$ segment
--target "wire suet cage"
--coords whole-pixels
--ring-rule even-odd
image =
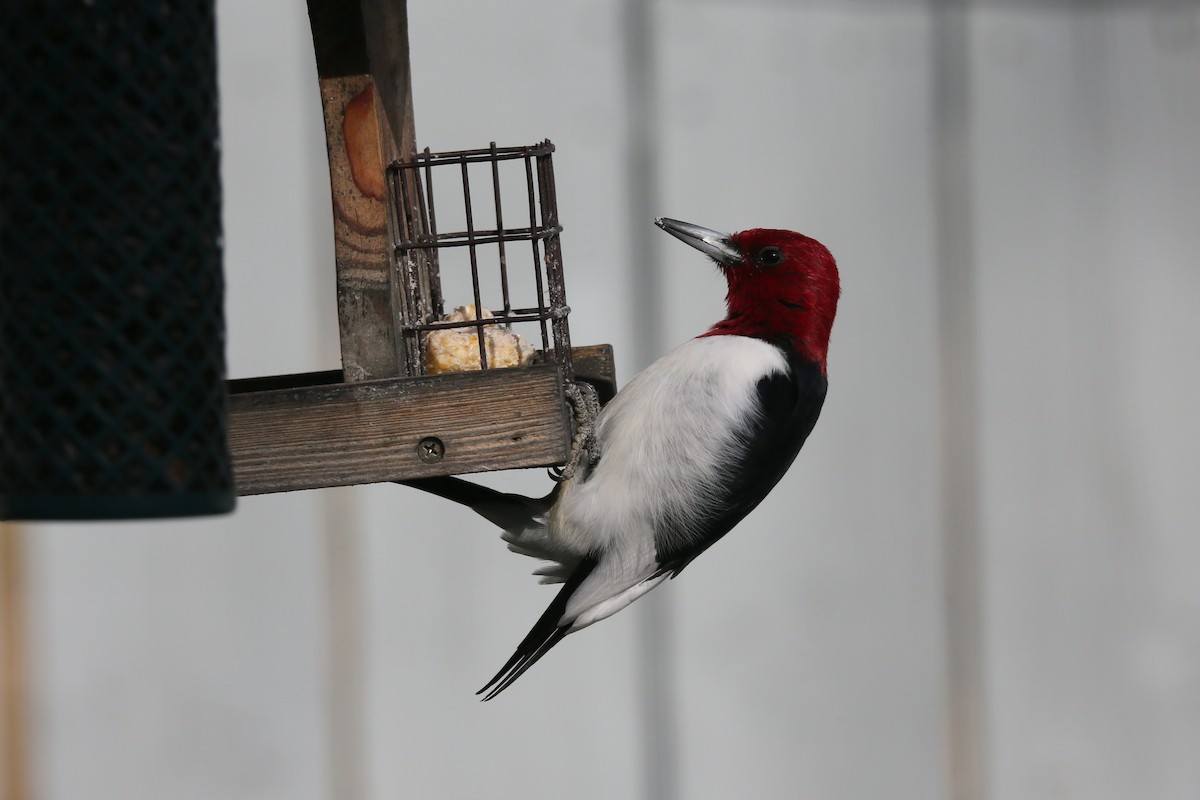
[[[493,141],[487,148],[434,153],[427,148],[412,161],[391,163],[388,172],[399,291],[403,297],[399,309],[400,348],[408,376],[426,375],[431,334],[440,331],[469,332],[477,353],[470,366],[484,370],[502,365],[489,355],[487,344],[492,331],[526,328],[539,347],[538,362],[559,364],[565,381],[574,379],[566,297],[553,164],[554,145],[548,140],[530,146],[498,147]],[[446,319],[447,291],[444,280],[468,299],[472,310],[461,319]],[[478,182],[473,195],[472,177]]]

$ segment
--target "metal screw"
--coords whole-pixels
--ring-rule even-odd
[[[435,463],[440,461],[444,457],[445,451],[445,445],[438,437],[428,437],[421,440],[417,449],[420,460],[425,463]]]

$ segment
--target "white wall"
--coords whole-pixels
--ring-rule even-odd
[[[973,27],[977,170],[975,193],[980,283],[987,675],[992,785],[996,798],[1191,798],[1200,788],[1200,592],[1193,569],[1200,564],[1198,422],[1200,330],[1193,306],[1200,293],[1200,161],[1195,154],[1200,118],[1200,21],[1194,7],[1184,12],[1021,13],[999,10],[979,14]]]
[[[984,3],[969,15],[970,179],[978,350],[984,793],[995,800],[1200,797],[1200,653],[1198,400],[1200,204],[1200,14],[1193,4],[1158,10],[1039,8]],[[831,395],[819,426],[782,486],[738,529],[665,589],[674,785],[685,798],[928,798],[948,796],[940,418],[933,12],[926,4],[734,3],[661,3],[657,16],[661,213],[719,228],[790,226],[822,239],[839,258],[845,290],[830,356]],[[496,702],[480,705],[472,693],[497,669],[551,596],[477,518],[404,488],[381,486],[242,499],[232,518],[172,523],[38,526],[28,536],[35,785],[38,798],[644,797],[644,700],[637,648],[644,603],[566,642]],[[589,0],[571,4],[410,3],[418,139],[436,150],[553,138],[574,341],[614,343],[624,380],[632,357],[626,158],[620,5]],[[328,368],[337,365],[330,236],[319,107],[303,3],[219,3],[231,375],[239,376]],[[721,314],[721,280],[691,249],[663,243],[665,337],[675,344]],[[549,482],[537,472],[487,477],[491,484],[539,493]],[[329,627],[347,609],[360,611],[355,625]]]
[[[325,587],[323,498],[311,493],[242,500],[235,516],[179,522],[48,525],[27,528],[33,776],[34,798],[328,798],[325,723]],[[337,366],[336,322],[324,251],[332,247],[310,231],[328,229],[323,137],[307,23],[296,3],[221,3],[219,22],[230,375],[241,376]]]

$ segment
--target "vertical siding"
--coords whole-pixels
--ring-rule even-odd
[[[820,238],[838,258],[844,289],[829,356],[830,390],[823,416],[796,464],[765,503],[666,590],[675,593],[683,797],[938,797],[942,778],[942,669],[937,480],[937,348],[931,172],[930,14],[924,8],[865,14],[850,8],[694,4],[666,15],[664,28],[665,214],[719,228],[790,227]],[[725,287],[719,275],[686,247],[664,248],[669,273],[670,333],[676,342],[695,334],[719,316]]]
[[[993,10],[977,14],[975,36],[977,188],[981,305],[988,663],[994,770],[991,783],[995,798],[1194,798],[1199,792],[1200,597],[1191,568],[1200,563],[1197,506],[1196,416],[1186,410],[1200,387],[1194,363],[1200,336],[1192,306],[1199,293],[1200,166],[1194,149],[1200,127],[1200,45],[1195,7],[1167,12],[1107,10],[1049,12]]]
[[[315,800],[329,796],[325,728],[325,592],[321,494],[311,493],[242,499],[234,516],[181,522],[28,526],[27,530],[32,789],[34,798],[198,798],[279,798]],[[234,377],[336,366],[317,345],[321,332],[337,340],[333,312],[332,280],[325,267],[332,244],[318,235],[329,214],[319,104],[303,5],[281,0],[271,3],[220,3],[219,16],[229,363]]]
[[[1200,493],[1196,298],[1200,297],[1200,10],[1183,3],[1156,10],[975,2],[967,11],[971,255],[976,269],[981,627],[970,646],[980,679],[987,800],[1200,796],[1200,612]],[[939,206],[935,4],[659,2],[653,17],[662,213],[715,227],[792,226],[825,241],[839,259],[845,292],[830,354],[831,395],[817,430],[780,488],[730,536],[667,588],[669,706],[677,709],[659,746],[677,754],[680,797],[950,798],[947,647],[944,560],[940,298],[947,211]],[[493,704],[474,697],[552,596],[479,519],[399,486],[250,497],[226,520],[27,528],[31,778],[36,798],[635,797],[646,794],[638,605],[568,641]],[[410,3],[417,133],[434,150],[554,139],[574,340],[613,343],[624,381],[639,347],[629,298],[637,285],[629,226],[622,8],[617,2],[564,4]],[[303,3],[220,3],[230,361],[235,376],[329,368],[337,358],[322,132]],[[690,337],[721,314],[722,281],[691,249],[663,241],[661,327],[668,346]],[[545,492],[549,481],[536,472],[486,478],[513,491]]]

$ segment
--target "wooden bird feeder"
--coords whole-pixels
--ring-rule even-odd
[[[308,0],[325,122],[332,195],[342,370],[230,381],[230,443],[237,494],[244,495],[515,468],[557,465],[568,460],[574,420],[564,392],[574,379],[592,383],[604,400],[616,387],[610,346],[571,348],[550,143],[439,153],[416,153],[405,4],[396,0]],[[432,332],[459,326],[478,337],[480,370],[427,375],[423,351]],[[489,327],[526,332],[538,351],[531,364],[501,369],[490,363],[483,336]],[[449,305],[487,306],[495,317],[453,323],[441,321]]]

